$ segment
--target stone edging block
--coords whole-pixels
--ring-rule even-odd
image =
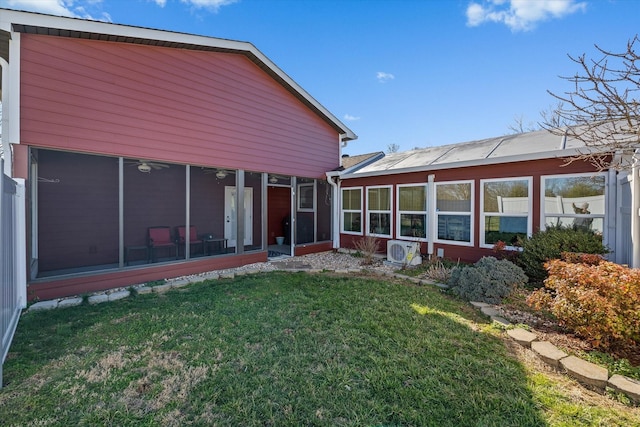
[[[113,292],[115,293],[108,294],[108,297],[109,301],[114,301],[126,298],[130,296],[130,291],[126,290],[122,290],[124,291]]]
[[[532,342],[537,340],[537,336],[533,333],[521,328],[515,328],[507,331],[507,335],[508,335],[517,342],[524,347],[531,348]]]
[[[554,345],[545,341],[538,341],[536,335],[522,328],[516,328],[507,331],[507,335],[523,347],[529,347],[545,363],[555,368],[563,368],[567,374],[582,384],[603,393],[607,386],[614,390],[624,394],[637,404],[640,403],[640,381],[635,380],[621,375],[615,374],[609,378],[607,369],[574,356],[569,356]],[[482,302],[469,302],[475,307],[491,317],[493,321],[498,321],[497,310],[490,305]]]
[[[66,299],[59,301],[57,307],[59,308],[75,306],[81,305],[83,301],[83,299],[79,297],[75,298],[72,298]]]
[[[29,311],[33,311],[48,310],[56,308],[59,306],[58,300],[48,300],[46,301],[40,301],[34,304],[29,307]]]
[[[93,295],[88,298],[89,305],[90,304],[97,304],[110,301],[109,300],[109,295],[105,294],[96,294],[98,295]]]
[[[530,343],[531,349],[546,363],[551,366],[555,368],[559,368],[560,364],[560,360],[568,356],[568,354],[561,350],[551,343],[544,341],[535,341]]]
[[[626,395],[632,400],[636,403],[640,403],[640,381],[639,381],[622,376],[623,375],[614,374],[608,381],[608,385],[613,389]]]
[[[566,370],[568,374],[584,384],[595,388],[602,391],[606,388],[608,380],[608,370],[593,363],[585,361],[574,356],[569,356],[560,360],[561,366]]]

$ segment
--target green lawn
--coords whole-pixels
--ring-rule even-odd
[[[25,314],[21,321],[4,370],[5,387],[0,392],[0,425],[145,425],[300,426],[304,425],[395,426],[437,426],[640,425],[639,410],[602,398],[605,402],[586,400],[563,388],[557,379],[523,364],[507,348],[498,329],[493,328],[469,306],[440,293],[437,289],[361,277],[341,277],[329,274],[271,273],[203,283],[162,294],[141,295],[116,302]]]

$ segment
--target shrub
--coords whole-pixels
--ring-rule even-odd
[[[355,249],[362,255],[363,259],[363,264],[368,265],[373,264],[374,256],[377,252],[379,248],[379,241],[377,238],[370,236],[366,236],[354,242]]]
[[[428,278],[432,280],[436,281],[440,283],[446,283],[449,281],[453,267],[450,266],[450,263],[446,263],[439,259],[435,259],[428,262],[428,264],[425,269],[423,275]]]
[[[453,268],[449,282],[451,292],[467,300],[484,302],[494,304],[498,304],[513,291],[516,286],[526,284],[527,278],[522,269],[506,259],[500,260],[493,257],[484,257],[473,265],[469,266]]]
[[[602,260],[595,264],[574,263],[561,260],[552,260],[546,264],[549,274],[544,283],[546,287],[534,291],[527,300],[528,304],[537,309],[549,310],[558,319],[559,323],[589,341],[596,347],[607,348],[614,343],[640,343],[640,271]]]
[[[589,254],[604,254],[608,252],[607,248],[603,245],[601,236],[593,232],[588,230],[563,227],[551,227],[536,233],[530,238],[524,239],[520,242],[522,249],[520,256],[516,259],[517,263],[524,271],[532,282],[540,286],[547,276],[547,272],[544,267],[544,263],[552,259],[556,259],[560,258],[562,252],[575,252]]]

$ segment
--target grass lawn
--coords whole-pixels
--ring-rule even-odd
[[[537,368],[506,346],[501,331],[493,327],[470,306],[441,294],[438,290],[365,277],[341,277],[329,274],[269,273],[199,284],[162,294],[141,295],[116,302],[29,313],[22,318],[4,370],[5,387],[0,392],[0,425],[106,425],[339,426],[511,426],[640,425],[640,410],[588,392],[563,377]]]

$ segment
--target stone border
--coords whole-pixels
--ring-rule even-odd
[[[586,387],[603,394],[607,387],[625,395],[636,404],[640,404],[640,381],[616,374],[610,377],[607,369],[574,356],[569,355],[548,341],[539,341],[537,335],[523,328],[517,327],[506,331],[508,336],[522,346],[531,350],[544,362],[551,367],[570,376]],[[480,309],[482,313],[490,317],[493,321],[506,326],[511,325],[508,321],[498,315],[499,313],[492,305],[480,302],[470,302],[473,306]]]

